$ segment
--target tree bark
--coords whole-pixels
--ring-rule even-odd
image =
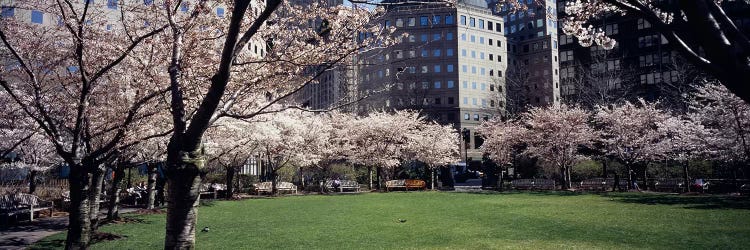
[[[91,186],[89,190],[89,206],[90,210],[89,212],[91,232],[95,232],[98,228],[99,223],[99,214],[101,199],[101,195],[103,188],[103,184],[105,172],[104,167],[96,166],[92,172],[91,179]]]
[[[369,190],[373,190],[373,170],[371,166],[368,166],[368,188]]]
[[[37,171],[33,170],[32,169],[29,173],[29,194],[33,194],[35,192],[36,188],[36,180]]]
[[[170,157],[168,173],[168,205],[166,226],[165,249],[195,249],[195,227],[197,220],[197,207],[199,203],[201,180],[200,175],[204,163],[202,154],[195,154],[181,153],[181,157],[176,161],[174,161],[175,157]]]
[[[147,189],[147,197],[146,208],[149,209],[154,209],[155,207],[155,200],[156,196],[155,187],[157,176],[157,174],[156,169],[157,165],[153,163],[147,165],[148,172]]]
[[[124,177],[124,166],[122,163],[118,163],[115,167],[114,172],[114,177],[112,181],[111,186],[109,197],[109,204],[107,218],[109,220],[119,219],[119,202],[120,204],[119,194],[121,191],[121,184]]]
[[[689,166],[689,161],[685,161],[684,165],[683,166],[683,176],[686,190],[688,192],[692,191],[690,189],[690,179],[688,170]]]
[[[69,221],[65,245],[65,249],[87,249],[90,243],[91,231],[89,213],[90,212],[89,201],[90,175],[81,165],[70,166],[71,170],[69,177],[70,201]]]
[[[234,167],[226,167],[226,199],[232,199],[233,195],[233,182],[235,174],[236,168]]]
[[[427,168],[431,170],[431,190],[435,191],[435,183],[436,181],[435,176],[435,172],[436,170],[432,168]]]

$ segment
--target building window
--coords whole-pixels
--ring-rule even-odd
[[[433,34],[433,41],[439,41],[441,37],[441,34]]]
[[[107,7],[110,9],[117,9],[118,1],[116,0],[108,0],[107,3]]]
[[[454,88],[454,81],[450,80],[448,81],[447,82],[447,88]],[[452,103],[452,98],[449,98],[450,101],[451,99],[451,103],[449,104],[453,104]],[[452,69],[452,65],[448,65],[451,66]]]
[[[465,33],[464,33],[462,34],[461,35],[461,39],[462,41],[466,41],[467,40],[466,37],[467,37]]]
[[[439,57],[441,55],[441,51],[440,49],[437,49],[433,50],[433,56],[435,57]]]
[[[428,89],[429,87],[429,83],[427,82],[422,82],[422,89]]]
[[[476,51],[472,50],[471,53],[471,58],[476,58]]]
[[[480,44],[484,44],[484,37],[481,37],[480,35],[479,42]]]
[[[489,21],[487,21],[487,29],[491,31],[493,30],[493,22]]]
[[[476,22],[475,18],[471,17],[470,19],[469,17],[469,25],[470,27],[474,27],[476,26]]]
[[[469,113],[465,113],[464,116],[464,120],[470,120],[470,114]]]
[[[427,16],[421,16],[420,19],[420,25],[423,26],[428,26],[429,24],[429,20]]]
[[[476,98],[472,98],[472,105],[476,105],[474,106],[479,105],[477,103],[477,99]]]
[[[445,18],[445,24],[454,24],[454,16],[450,15],[446,15]]]
[[[470,42],[474,43],[475,41],[476,43],[476,36],[475,35],[471,35],[470,38]]]
[[[439,65],[435,65],[434,68],[434,72],[436,73],[440,73],[441,71],[441,66]]]
[[[427,49],[422,49],[421,54],[422,57],[428,57],[429,55],[429,53]]]
[[[434,15],[436,16],[433,16],[433,23],[434,25],[439,24],[440,24],[441,18],[442,17],[438,15]]]
[[[420,37],[420,41],[423,42],[427,42],[428,40],[428,35],[426,34],[422,34]]]
[[[453,40],[453,32],[447,32],[446,35],[446,40]]]
[[[454,66],[452,64],[448,64],[447,67],[447,72],[454,72]]]
[[[460,17],[460,24],[462,25],[466,25],[467,23],[466,16],[462,15]]]
[[[41,11],[33,10],[31,12],[31,21],[32,23],[43,24],[44,19],[44,15]]]
[[[651,25],[647,20],[640,18],[637,21],[637,25],[639,30],[642,29],[650,28],[651,26]]]
[[[396,27],[403,27],[404,23],[402,18],[397,18],[395,22]]]
[[[449,49],[451,48],[447,49],[446,50],[446,56],[451,56],[455,55],[453,53],[453,49]]]
[[[434,81],[434,88],[436,89],[440,89],[441,87],[441,83],[440,81],[436,81],[435,83]]]
[[[562,62],[573,61],[574,59],[573,55],[573,51],[571,50],[567,51],[564,51],[560,52],[560,61]]]
[[[5,18],[12,17],[14,16],[15,8],[13,7],[6,6],[2,6],[0,13],[1,16]]]
[[[390,27],[391,23],[390,25],[390,20],[385,20],[384,23],[384,27]]]
[[[484,29],[485,28],[484,25],[484,21],[483,19],[479,19],[478,26],[480,29]]]
[[[421,69],[421,73],[428,73],[428,66],[422,66]]]
[[[146,6],[153,4],[153,0],[144,0],[144,5],[148,5]]]
[[[477,85],[476,82],[472,82],[472,86],[471,84],[472,88],[473,89],[477,89]]]
[[[479,115],[478,114],[474,114],[474,119],[475,121],[479,121]]]
[[[605,26],[605,34],[608,35],[614,35],[619,33],[619,31],[618,24],[610,24]]]
[[[479,88],[483,91],[486,90],[486,83],[481,83],[481,87]]]
[[[442,103],[441,104],[441,99],[439,98],[435,98],[434,103],[436,105],[441,105]]]
[[[466,57],[467,55],[467,53],[466,49],[462,49],[461,53],[462,51],[462,57]]]
[[[408,20],[408,26],[411,27],[415,26],[416,24],[416,18],[414,17],[409,17]]]
[[[468,68],[467,65],[462,65],[462,72],[466,73]]]
[[[464,97],[463,100],[463,104],[467,104],[468,106],[468,97]],[[464,119],[468,120],[469,119],[468,116],[470,115],[466,114],[466,118]]]
[[[225,9],[223,8],[217,8],[216,13],[218,17],[223,18],[225,13]]]

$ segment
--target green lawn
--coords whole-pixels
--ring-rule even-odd
[[[210,232],[197,232],[197,248],[202,249],[477,249],[512,248],[536,249],[579,248],[615,249],[626,248],[677,249],[750,249],[750,201],[746,198],[678,196],[631,193],[605,195],[565,193],[495,193],[481,194],[438,192],[374,193],[354,195],[316,195],[215,202],[200,208],[197,228],[210,227]],[[100,230],[124,236],[121,240],[101,242],[93,245],[92,249],[162,249],[165,215],[133,216],[142,222],[105,226]],[[34,246],[38,248],[59,247],[64,235],[60,234],[46,239]],[[397,219],[405,219],[406,223],[399,223]]]

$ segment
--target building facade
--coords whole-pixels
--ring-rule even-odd
[[[502,114],[506,102],[504,81],[499,80],[507,69],[507,42],[503,34],[503,19],[493,15],[483,0],[466,0],[449,7],[441,3],[401,4],[388,7],[385,16],[378,20],[379,25],[396,28],[395,36],[401,37],[401,42],[387,48],[368,51],[359,55],[358,86],[360,96],[366,97],[359,103],[359,110],[362,114],[372,110],[391,109],[407,109],[420,110],[429,118],[443,124],[451,124],[457,129],[464,132],[465,146],[461,149],[463,155],[474,160],[482,159],[478,149],[483,141],[474,131],[480,122]]]

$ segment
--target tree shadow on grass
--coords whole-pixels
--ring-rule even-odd
[[[709,195],[691,196],[679,195],[657,194],[625,193],[609,193],[602,196],[615,198],[616,201],[627,203],[654,205],[678,205],[690,209],[743,209],[750,210],[750,198],[744,197],[721,195]]]
[[[65,247],[65,240],[63,239],[56,239],[52,240],[43,240],[39,242],[38,242],[27,249],[34,250],[38,250],[57,249],[61,249]]]
[[[525,195],[548,196],[573,196],[586,195],[587,193],[578,192],[562,190],[513,190],[499,191],[485,190],[480,192],[463,192],[461,193],[476,195]]]

